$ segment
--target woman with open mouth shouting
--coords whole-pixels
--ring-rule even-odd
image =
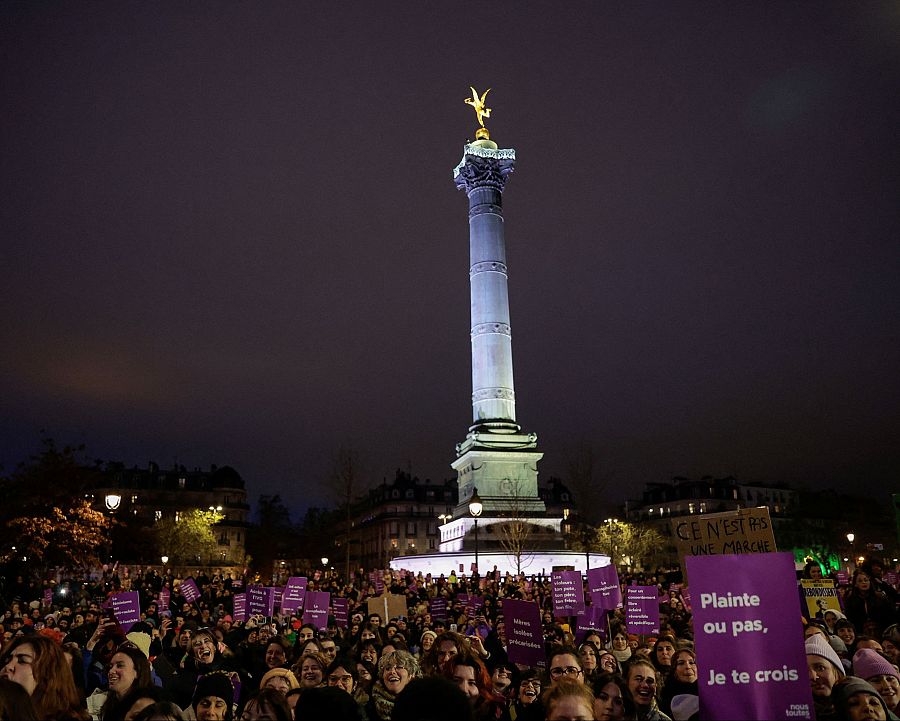
[[[637,712],[636,717],[639,721],[671,721],[670,717],[659,709],[657,701],[657,682],[656,669],[648,659],[637,658],[628,665],[626,681]]]
[[[372,689],[366,709],[369,721],[390,721],[396,696],[406,687],[411,680],[422,676],[421,670],[415,658],[408,652],[397,650],[385,654],[378,662],[378,677]]]

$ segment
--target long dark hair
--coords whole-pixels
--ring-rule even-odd
[[[149,660],[140,649],[130,643],[126,643],[115,650],[110,658],[110,663],[117,654],[125,655],[132,661],[137,677],[122,697],[110,690],[100,712],[100,717],[105,721],[109,719],[115,720],[120,717],[124,718],[124,712],[119,713],[119,707],[123,701],[133,690],[148,687],[153,685]]]

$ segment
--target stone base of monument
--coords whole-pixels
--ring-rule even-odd
[[[609,565],[610,560],[609,556],[597,553],[586,553],[567,550],[543,550],[523,553],[519,564],[515,555],[505,551],[490,551],[478,554],[478,563],[479,575],[484,576],[495,569],[505,576],[507,572],[516,575],[519,569],[527,576],[548,575],[555,570],[575,569],[584,573],[588,567],[595,568]],[[390,568],[397,570],[406,570],[414,573],[431,574],[434,578],[441,575],[448,576],[452,571],[458,576],[464,574],[470,577],[475,560],[475,555],[473,550],[466,551],[400,556],[390,560]]]

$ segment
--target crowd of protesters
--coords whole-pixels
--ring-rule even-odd
[[[346,580],[332,572],[309,574],[308,589],[348,599],[347,623],[341,628],[332,614],[322,630],[296,616],[255,616],[235,621],[234,595],[249,580],[218,573],[196,575],[200,598],[189,604],[180,593],[180,579],[151,569],[144,571],[113,567],[92,580],[55,583],[47,606],[47,584],[18,578],[5,587],[0,658],[0,719],[38,719],[96,721],[197,719],[223,721],[266,719],[382,721],[573,721],[582,719],[660,721],[699,718],[698,672],[689,595],[661,575],[621,579],[659,588],[660,632],[651,638],[628,633],[622,610],[610,611],[604,628],[578,632],[567,618],[554,618],[550,578],[541,576],[424,576],[403,572],[358,573]],[[897,626],[898,592],[885,581],[884,564],[872,558],[856,570],[844,592],[843,611],[828,610],[804,622],[808,668],[816,719],[896,719],[900,700],[900,631]],[[532,600],[542,609],[545,665],[530,668],[509,661],[503,600]],[[141,620],[124,631],[106,603],[112,595],[129,590],[140,594]],[[368,600],[383,594],[405,597],[406,611],[388,619],[369,611]],[[802,575],[821,579],[822,568],[811,562]],[[446,614],[432,614],[432,601],[446,598]],[[162,589],[171,591],[167,608],[158,603]],[[480,599],[476,609],[461,599],[471,595]]]

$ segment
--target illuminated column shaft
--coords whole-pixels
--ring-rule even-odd
[[[473,424],[501,432],[514,432],[520,430],[516,422],[507,272],[502,209],[502,195],[508,175],[514,170],[515,154],[511,149],[498,150],[494,142],[482,140],[466,145],[463,159],[453,173],[457,187],[466,191],[469,201],[470,245],[470,275]]]

